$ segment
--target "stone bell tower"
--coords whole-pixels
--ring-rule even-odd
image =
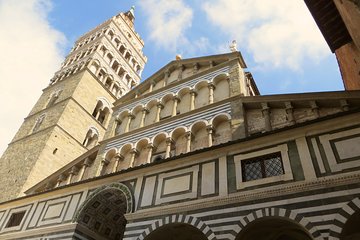
[[[22,195],[24,191],[69,162],[97,145],[98,141],[102,140],[107,129],[113,102],[125,94],[140,82],[141,73],[147,60],[142,51],[144,43],[134,28],[134,7],[130,11],[116,15],[79,38],[59,69],[54,76],[27,117],[4,153],[0,160],[0,201],[6,201]]]

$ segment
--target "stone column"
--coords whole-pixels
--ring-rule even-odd
[[[127,74],[125,70],[124,71],[121,81],[124,83],[126,83],[126,76]],[[127,83],[127,85],[128,85],[128,84]]]
[[[185,136],[186,138],[186,153],[190,152],[191,150],[191,140],[192,134],[190,130],[189,132],[187,132]]]
[[[124,160],[124,156],[118,153],[114,156],[114,158],[115,162],[113,167],[112,172],[116,172],[119,165],[119,162],[123,160]]]
[[[170,75],[170,70],[168,69],[166,69],[164,73],[164,80],[163,87],[167,85],[168,79]]]
[[[207,129],[208,137],[208,147],[211,147],[213,144],[213,130],[214,130],[212,125],[208,125],[206,129]]]
[[[104,51],[104,53],[103,57],[105,58],[105,57],[109,52],[110,51],[106,49],[106,51]]]
[[[78,168],[75,166],[74,165],[71,169],[71,170],[67,179],[67,183],[65,184],[70,184],[74,175],[76,175],[77,171],[78,173]]]
[[[132,84],[132,79],[130,79],[127,86],[128,86],[129,89],[131,89],[131,84],[132,86],[131,82]]]
[[[100,176],[105,167],[109,164],[109,161],[103,157],[101,161],[100,167],[99,167],[97,172],[96,175],[96,176]]]
[[[142,114],[141,118],[140,127],[144,127],[145,123],[146,116],[149,112],[150,111],[146,108],[143,108],[142,110]]]
[[[149,91],[150,92],[154,91],[153,90],[153,88],[155,84],[154,82],[150,82]]]
[[[113,64],[116,60],[114,56],[110,63],[111,64],[109,64],[111,68]]]
[[[110,89],[111,92],[115,84],[115,81],[112,81],[109,89]]]
[[[87,145],[89,140],[89,136],[87,134],[83,144],[86,148]]]
[[[121,68],[121,65],[119,64],[115,72],[116,72],[117,76],[118,75]]]
[[[151,163],[152,154],[155,147],[154,146],[152,143],[149,143],[147,147],[148,151],[147,159],[146,163]]]
[[[193,74],[196,74],[198,72],[199,68],[199,64],[198,63],[194,63],[193,66]]]
[[[196,92],[195,90],[191,90],[190,93],[191,98],[190,99],[190,111],[195,109],[195,102]]]
[[[166,139],[166,149],[165,158],[169,158],[170,156],[171,148],[172,142],[173,144],[173,139],[169,137],[169,138]]]
[[[135,148],[134,148],[130,151],[131,157],[130,162],[130,166],[128,167],[134,167],[135,161],[135,159],[138,153],[139,153],[137,149]]]
[[[178,76],[178,81],[182,80],[183,78],[183,72],[185,68],[185,66],[181,64],[178,66],[179,71]]]
[[[209,64],[210,69],[211,68],[215,66],[215,65],[214,61],[210,61]]]
[[[114,135],[116,135],[120,133],[120,129],[119,128],[121,127],[122,121],[118,115],[115,119],[115,131]]]
[[[60,174],[57,180],[57,182],[55,186],[55,187],[59,187],[61,183],[62,182],[66,179],[65,175],[61,174],[61,176]]]
[[[155,122],[159,122],[160,120],[161,109],[165,108],[164,107],[164,105],[163,104],[159,102],[157,105],[157,110]]]
[[[99,76],[98,75],[101,70],[100,66],[98,66],[98,68],[95,73],[95,76]],[[100,79],[99,78],[99,80],[100,80]]]
[[[96,121],[99,117],[101,113],[102,109],[97,109],[97,112],[95,117]]]
[[[264,118],[265,124],[265,131],[271,131],[272,129],[270,117],[270,108],[269,108],[267,103],[261,103],[262,109],[262,113]]]
[[[79,181],[82,180],[83,180],[84,175],[86,168],[90,166],[91,162],[92,162],[90,158],[86,158],[82,166],[82,167],[79,172]]]
[[[214,101],[214,91],[215,87],[213,83],[209,83],[208,85],[209,91],[209,104],[212,104]]]
[[[125,130],[124,132],[127,133],[125,132],[129,132],[130,128],[130,125],[132,121],[133,118],[134,120],[135,116],[133,114],[129,114],[128,116],[128,120],[126,125]]]
[[[292,102],[285,102],[286,111],[288,120],[291,125],[294,125],[296,122],[294,116],[293,107],[291,103]]]
[[[318,118],[320,116],[319,113],[319,108],[316,102],[317,101],[311,101],[310,104],[312,111],[314,114],[315,118]]]
[[[53,188],[53,184],[51,182],[47,182],[45,186],[45,191],[49,190]]]
[[[177,114],[177,108],[178,102],[181,100],[176,96],[173,97],[173,102],[172,115],[170,116],[176,116]]]

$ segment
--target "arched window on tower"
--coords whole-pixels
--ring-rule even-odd
[[[107,122],[107,118],[108,118],[110,112],[110,108],[107,103],[101,100],[98,100],[96,107],[95,107],[93,112],[92,115],[99,123],[103,124]]]
[[[121,45],[119,49],[120,53],[123,55],[125,53],[126,47],[125,49],[124,45]]]
[[[98,130],[94,127],[90,127],[90,128],[87,132],[85,138],[83,142],[83,144],[86,148],[90,148],[94,147],[97,143],[99,139],[99,134]]]
[[[128,51],[125,56],[125,59],[128,61],[130,61],[131,55]]]

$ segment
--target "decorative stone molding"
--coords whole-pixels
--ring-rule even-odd
[[[216,236],[215,235],[212,231],[204,222],[197,218],[192,216],[179,214],[175,214],[173,215],[167,216],[163,219],[161,219],[155,222],[148,227],[136,240],[142,240],[152,232],[158,228],[167,224],[176,223],[185,223],[190,225],[196,228],[202,232],[205,236],[208,236],[207,239],[212,240],[216,240]]]

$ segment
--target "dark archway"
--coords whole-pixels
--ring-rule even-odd
[[[263,217],[256,220],[250,223],[243,229],[239,233],[236,237],[236,240],[254,240],[252,239],[261,240],[314,240],[311,236],[307,231],[307,230],[297,223],[289,219],[278,217]]]
[[[340,235],[340,240],[356,240],[360,239],[360,227],[359,229],[360,223],[360,210],[357,210],[356,212],[352,214],[350,218],[348,219],[343,227],[342,231]]]
[[[124,216],[124,214],[131,212],[133,204],[133,199],[130,191],[124,184],[113,184],[112,185],[99,188],[91,194],[79,209],[74,219],[74,221],[78,223],[77,233],[86,237],[90,237],[96,239],[117,240],[121,240],[123,237],[127,221]]]
[[[144,238],[146,239],[144,240],[208,240],[208,238],[206,237],[202,231],[193,226],[189,224],[183,223],[170,223],[172,224],[167,224],[160,227],[156,229]]]

